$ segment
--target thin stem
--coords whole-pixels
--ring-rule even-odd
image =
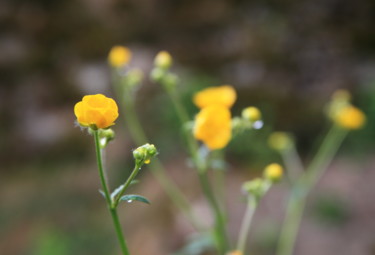
[[[207,176],[207,165],[200,158],[198,152],[198,145],[191,133],[184,129],[189,152],[195,165],[197,169],[200,182],[204,193],[213,213],[214,213],[215,217],[215,234],[217,241],[217,247],[220,254],[224,254],[228,251],[229,243],[226,233],[225,220],[224,216],[221,211],[219,204],[216,199]],[[170,97],[182,125],[183,125],[189,121],[189,118],[187,113],[174,89],[169,89],[165,86],[167,92]]]
[[[309,166],[306,171],[305,180],[304,180],[310,190],[315,184],[316,184],[324,173],[327,168],[337,152],[344,139],[347,135],[348,131],[336,125],[334,125],[329,132],[323,142],[319,150]]]
[[[112,208],[112,204],[110,196],[110,192],[107,185],[105,178],[103,167],[101,150],[100,145],[99,134],[98,130],[94,130],[94,137],[96,153],[97,162],[99,174],[102,186],[105,196],[107,204],[108,210],[110,211],[115,228],[118,239],[123,255],[129,255],[129,252],[123,235],[117,214],[116,209]]]
[[[334,156],[337,152],[344,139],[348,132],[348,131],[334,125],[328,133],[314,158],[304,174],[292,188],[292,192],[289,198],[285,219],[281,232],[277,251],[277,255],[292,255],[298,231],[304,210],[307,196],[311,190],[317,183],[328,167]]]
[[[288,176],[291,182],[292,182],[298,179],[303,172],[304,168],[302,161],[298,153],[294,144],[291,147],[286,150],[281,151],[281,155],[285,163],[286,167],[288,171]]]
[[[257,202],[253,196],[249,196],[248,198],[246,210],[242,222],[239,236],[237,246],[237,250],[241,251],[243,255],[244,253],[245,255],[246,243],[251,224],[254,213],[257,206]]]
[[[211,188],[210,185],[206,172],[200,172],[199,175],[199,179],[204,193],[215,216],[215,236],[216,236],[219,253],[220,254],[225,254],[228,250],[229,245],[228,242],[227,235],[226,237],[225,221],[224,217],[220,209],[220,207],[216,200]]]
[[[170,178],[167,174],[165,169],[162,164],[158,158],[154,158],[150,166],[151,171],[166,193],[173,202],[181,211],[184,215],[189,221],[196,230],[200,231],[204,231],[201,221],[193,214],[192,209],[190,204],[182,192]],[[134,105],[134,101],[132,96],[128,89],[126,88],[126,84],[121,84],[120,79],[116,74],[113,78],[115,84],[113,85],[120,100],[119,101],[123,110],[125,114],[129,131],[136,144],[140,146],[146,143],[148,140],[137,116]]]
[[[282,230],[281,230],[279,242],[276,255],[292,255],[295,244],[298,231],[302,218],[306,200],[305,197],[299,197],[299,198],[295,195],[291,195],[288,201],[285,219],[284,221]],[[296,192],[295,190],[291,192]]]
[[[117,207],[122,196],[126,190],[130,185],[131,183],[134,179],[140,170],[141,168],[142,167],[138,164],[136,164],[131,174],[125,182],[121,190],[118,194],[114,199],[113,206],[113,208],[117,208]]]

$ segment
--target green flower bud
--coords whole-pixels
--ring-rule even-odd
[[[135,159],[138,163],[141,162],[146,163],[146,164],[150,163],[151,158],[152,158],[158,154],[156,147],[152,144],[147,143],[139,147],[133,151],[133,155]]]
[[[99,132],[99,137],[102,138],[106,138],[108,142],[109,141],[113,140],[115,136],[115,131],[114,133],[113,129],[109,128],[107,129],[101,129]]]
[[[139,147],[133,151],[133,156],[136,161],[144,161],[146,159],[147,155],[147,150],[142,146],[140,147]]]
[[[151,72],[150,76],[153,81],[156,82],[161,82],[163,79],[165,75],[165,71],[162,69],[158,68],[154,68]]]
[[[127,77],[127,81],[130,87],[134,87],[140,84],[143,79],[144,75],[142,71],[143,70],[137,69],[136,68],[129,71]]]
[[[271,148],[278,151],[282,151],[287,150],[292,146],[293,142],[293,141],[289,134],[288,134],[284,132],[273,132],[269,137],[268,139],[268,143]]]
[[[243,191],[254,196],[254,197],[258,199],[262,196],[264,195],[266,186],[264,180],[260,178],[256,178],[256,179],[249,181],[245,182],[242,187]]]

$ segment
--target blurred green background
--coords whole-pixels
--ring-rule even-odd
[[[278,155],[267,147],[266,139],[273,130],[293,132],[303,160],[307,163],[328,126],[322,110],[334,90],[344,87],[353,93],[353,102],[368,115],[366,128],[351,133],[309,202],[298,241],[295,254],[342,254],[375,254],[375,207],[372,199],[375,194],[375,160],[373,155],[375,142],[375,2],[371,0],[291,0],[287,1],[205,0],[94,0],[8,0],[0,3],[0,255],[15,255],[120,254],[104,201],[97,191],[99,186],[92,138],[74,124],[73,106],[86,94],[101,93],[114,97],[106,59],[111,46],[119,44],[128,46],[133,52],[132,67],[140,67],[146,74],[151,69],[153,58],[159,50],[168,50],[175,59],[174,71],[180,75],[180,92],[192,118],[197,111],[191,102],[191,95],[201,88],[231,83],[238,91],[238,100],[231,111],[237,116],[245,106],[254,105],[260,108],[264,116],[265,125],[262,130],[247,133],[232,142],[228,148],[227,196],[230,220],[229,227],[231,238],[235,240],[244,208],[240,190],[242,182],[259,174],[263,167],[271,161],[281,161]],[[151,200],[152,205],[134,204],[122,206],[120,214],[131,251],[135,254],[169,254],[182,248],[193,230],[165,195],[146,168],[140,175],[141,183],[133,189]],[[181,131],[172,107],[162,89],[147,79],[137,93],[137,109],[152,143],[156,144],[171,176],[187,194],[194,208],[204,217],[210,218],[200,191],[196,189],[196,176],[186,163],[186,154],[180,138]],[[283,183],[272,189],[260,207],[251,236],[251,251],[260,254],[273,254],[275,241],[283,214],[286,187]],[[134,144],[126,128],[126,116],[121,116],[114,128],[118,138],[108,147],[107,158],[111,185],[119,185],[127,175],[132,163],[131,154]]]

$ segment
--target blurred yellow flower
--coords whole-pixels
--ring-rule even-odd
[[[366,117],[363,112],[359,109],[351,105],[347,105],[349,106],[344,107],[338,111],[334,117],[334,119],[335,123],[343,128],[348,129],[359,129],[364,125],[366,121]]]
[[[166,51],[160,51],[156,56],[154,60],[155,67],[156,66],[160,68],[167,69],[172,65],[172,58],[170,54]]]
[[[269,165],[264,169],[264,174],[265,178],[270,180],[273,181],[277,181],[281,179],[283,175],[283,167],[276,163],[273,163]]]
[[[112,125],[114,125],[114,121],[118,118],[118,108],[116,102],[112,99],[105,96],[101,94],[94,95],[88,95],[83,97],[82,101],[78,102],[74,108],[74,112],[77,118],[79,124],[86,127],[94,125],[97,128],[102,128],[100,129],[106,128]]]
[[[231,114],[228,108],[221,105],[212,105],[202,109],[195,117],[195,122],[193,132],[195,139],[202,141],[210,150],[220,149],[226,146],[229,142],[231,138]]]
[[[195,94],[194,98],[193,99],[194,104],[199,108],[203,108],[214,104],[221,105],[229,108],[233,105],[236,100],[236,92],[232,86],[227,85],[223,85],[223,86],[214,87],[210,87],[203,90]]]
[[[108,60],[109,64],[113,67],[120,67],[125,65],[128,64],[131,58],[131,52],[128,48],[121,46],[114,46],[110,51],[108,56]]]
[[[248,107],[244,109],[243,109],[242,113],[242,117],[247,120],[253,122],[254,122],[261,119],[261,114],[260,110],[256,107],[250,106],[252,107]]]

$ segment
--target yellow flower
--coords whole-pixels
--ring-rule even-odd
[[[154,60],[154,62],[155,66],[156,66],[163,69],[167,69],[171,66],[173,61],[171,55],[166,51],[160,51],[156,56]]]
[[[194,99],[193,97],[194,104],[198,107],[202,109],[202,108],[215,104],[221,105],[230,108],[234,103],[236,99],[236,92],[232,86],[226,85],[222,85],[224,86],[214,87],[210,87],[203,90],[195,94]]]
[[[264,169],[264,174],[265,178],[270,180],[273,181],[277,181],[281,179],[283,175],[283,167],[276,163],[273,163],[269,165]]]
[[[348,129],[359,129],[364,125],[366,121],[366,117],[363,112],[359,109],[351,105],[347,105],[349,106],[344,107],[338,111],[334,118],[335,123],[343,128]]]
[[[252,107],[248,107],[242,110],[242,116],[243,118],[252,122],[254,122],[261,119],[261,113],[259,109],[251,106]]]
[[[116,102],[112,99],[105,96],[101,94],[91,95],[84,96],[82,100],[76,104],[74,108],[74,112],[77,118],[79,124],[86,127],[94,125],[97,128],[102,128],[100,129],[106,128],[112,125],[114,125],[114,121],[118,118],[118,108]]]
[[[110,51],[109,55],[108,56],[108,61],[112,67],[120,67],[125,65],[128,64],[131,58],[131,52],[128,48],[121,46],[114,46]]]
[[[229,142],[231,138],[231,114],[228,108],[220,105],[212,105],[202,109],[196,116],[195,123],[193,131],[194,137],[198,140],[202,141],[208,148],[212,150],[216,149],[220,149],[226,146]]]

